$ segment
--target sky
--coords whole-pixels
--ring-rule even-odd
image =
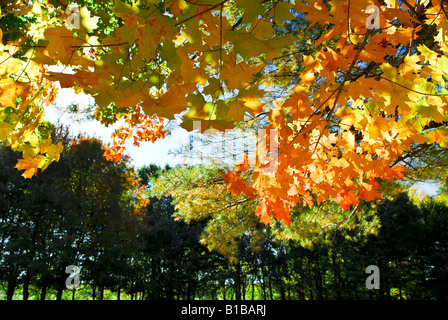
[[[76,94],[72,89],[60,89],[54,104],[59,107],[51,106],[46,109],[46,114],[45,119],[56,125],[57,121],[70,126],[70,131],[74,136],[78,133],[84,133],[91,137],[99,138],[106,143],[111,142],[111,134],[118,125],[106,127],[96,120],[85,120],[73,119],[73,116],[66,114],[62,114],[59,110],[64,108],[73,102],[81,105],[87,105],[89,102],[89,97],[81,94]],[[184,160],[179,157],[175,158],[169,154],[169,151],[176,148],[183,142],[188,141],[189,133],[180,127],[173,130],[171,134],[164,139],[157,140],[155,143],[149,142],[144,142],[138,147],[132,146],[133,138],[126,145],[126,152],[131,158],[132,165],[137,168],[147,164],[153,163],[163,167],[166,164],[174,165],[180,163]]]

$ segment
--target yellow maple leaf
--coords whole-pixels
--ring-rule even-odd
[[[262,69],[262,65],[255,66],[251,66],[243,62],[236,64],[229,63],[225,64],[223,69],[221,70],[220,77],[222,80],[226,80],[227,88],[231,90],[235,89],[239,89],[241,86],[245,87],[249,85],[249,81],[253,78],[253,74],[257,73]]]
[[[79,12],[80,16],[82,20],[81,22],[82,26],[86,29],[86,31],[90,33],[91,32],[95,29],[97,28],[97,24],[99,19],[99,17],[91,17],[90,15],[90,11],[86,8],[88,7],[82,7]]]
[[[17,97],[21,96],[23,101],[29,91],[29,86],[26,85],[19,82],[14,81],[11,79],[5,79],[0,82],[0,105],[7,107],[15,107],[15,101]]]
[[[73,42],[74,42],[74,37],[72,33],[64,26],[61,26],[45,30],[44,35],[49,42],[47,49],[49,56],[54,59],[59,61],[64,64],[68,64],[70,62]]]
[[[46,152],[47,156],[52,159],[54,159],[57,161],[59,161],[60,156],[61,152],[62,154],[63,148],[62,142],[59,142],[57,145],[53,144],[47,147]]]
[[[405,57],[403,62],[398,69],[399,71],[405,78],[414,72],[416,72],[422,67],[416,63],[420,62],[420,60],[419,56],[415,55]]]

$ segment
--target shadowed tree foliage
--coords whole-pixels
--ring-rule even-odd
[[[268,225],[262,224],[256,216],[254,199],[241,196],[234,199],[224,184],[218,166],[183,166],[161,168],[153,164],[134,171],[124,158],[117,163],[104,159],[104,147],[99,140],[81,137],[72,140],[62,128],[56,136],[66,147],[60,159],[30,179],[24,179],[14,167],[21,155],[6,147],[0,148],[0,285],[3,299],[251,299],[322,300],[345,299],[447,299],[447,285],[448,211],[443,187],[436,198],[410,198],[397,183],[388,182],[381,185],[390,197],[362,203],[351,211],[341,211],[338,206],[327,203],[313,209],[298,207],[291,214],[292,222],[288,227],[279,221]],[[65,289],[66,267],[72,264],[81,267],[81,288],[75,291]],[[365,287],[367,265],[377,265],[380,269],[380,290],[370,290]],[[332,212],[326,220],[319,214]]]
[[[104,147],[99,140],[79,137],[71,142],[64,141],[66,148],[59,161],[54,163],[45,172],[40,173],[31,179],[24,179],[19,172],[14,172],[14,167],[20,155],[5,147],[1,148],[3,163],[2,170],[2,237],[5,274],[11,274],[8,285],[8,298],[11,298],[17,281],[23,282],[23,295],[25,299],[29,296],[28,290],[31,280],[41,288],[41,299],[45,299],[47,288],[55,287],[57,300],[61,298],[67,276],[64,268],[73,264],[85,269],[83,281],[91,281],[94,286],[104,287],[116,271],[127,272],[120,269],[120,263],[126,260],[136,238],[136,225],[142,204],[140,192],[132,170],[124,160],[120,162],[110,162],[103,157]],[[99,270],[94,266],[103,265]]]

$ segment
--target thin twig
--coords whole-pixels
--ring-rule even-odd
[[[188,18],[187,18],[176,24],[175,25],[175,26],[179,26],[179,25],[184,23],[196,17],[213,10],[223,5],[229,1],[231,0],[224,0],[219,3],[210,7],[211,8],[205,9],[205,10],[198,13]]]
[[[91,45],[89,45],[70,46],[70,48],[85,48],[104,47],[108,47],[119,46],[129,44],[129,42],[122,42],[124,43],[111,44],[107,44]],[[45,48],[48,46],[46,45],[41,45],[25,46],[21,46],[13,44],[13,46],[21,48]]]
[[[418,94],[428,96],[438,96],[442,97],[443,96],[447,96],[448,94],[433,94],[420,92],[402,85],[392,80],[386,78],[382,76],[379,76],[380,78],[388,81],[403,88]]]
[[[222,70],[223,66],[222,51],[223,33],[223,27],[222,23],[223,15],[223,4],[221,4],[220,15],[220,50],[219,48],[220,56],[220,70]]]

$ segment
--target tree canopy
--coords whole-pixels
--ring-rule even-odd
[[[247,162],[226,173],[224,177],[230,191],[235,194],[249,194],[259,199],[256,213],[262,222],[269,223],[272,217],[291,224],[290,211],[298,204],[310,206],[334,199],[343,210],[352,210],[362,201],[380,197],[378,180],[401,179],[406,168],[405,160],[423,145],[447,146],[446,78],[448,70],[446,37],[447,7],[442,0],[385,1],[315,0],[297,1],[201,0],[122,1],[118,0],[90,1],[23,1],[2,1],[0,22],[1,32],[0,82],[1,140],[23,155],[16,166],[28,178],[58,159],[63,146],[52,142],[51,136],[54,126],[45,120],[45,106],[53,102],[59,86],[90,94],[95,100],[97,120],[107,125],[123,120],[125,124],[114,133],[114,144],[106,150],[107,159],[120,160],[126,139],[133,139],[136,145],[143,141],[154,141],[165,136],[164,119],[182,118],[182,127],[192,131],[194,121],[201,121],[204,129],[231,129],[241,122],[266,130],[256,149]],[[264,169],[273,165],[276,170],[267,174]]]

